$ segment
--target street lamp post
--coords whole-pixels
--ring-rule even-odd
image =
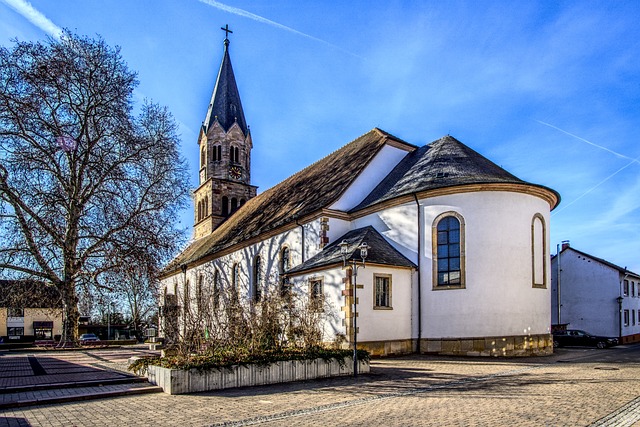
[[[368,254],[368,245],[364,242],[359,245],[356,249],[360,249],[360,256],[362,261],[359,263],[357,259],[354,258],[348,259],[349,249],[349,245],[344,239],[339,245],[341,254],[343,261],[343,267],[347,267],[351,263],[352,281],[351,285],[353,302],[352,316],[353,320],[352,324],[353,332],[353,346],[354,378],[358,375],[357,341],[357,271],[359,267],[365,268],[365,260]]]

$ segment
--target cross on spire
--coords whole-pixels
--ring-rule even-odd
[[[226,24],[225,27],[221,27],[221,30],[225,31],[225,40],[228,40],[228,35],[229,33],[233,33],[233,31],[232,31],[228,28],[228,24]]]

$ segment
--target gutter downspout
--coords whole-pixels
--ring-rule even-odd
[[[414,193],[414,197],[417,207],[417,223],[418,237],[417,250],[418,254],[417,261],[418,268],[417,271],[417,278],[418,286],[417,290],[418,296],[418,310],[417,314],[418,320],[417,353],[420,354],[421,352],[422,324],[422,320],[421,311],[422,307],[421,300],[421,251],[422,231],[420,209],[420,205],[416,193]]]

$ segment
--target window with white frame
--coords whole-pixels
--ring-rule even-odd
[[[631,317],[632,321],[632,325],[635,326],[636,324],[636,319],[635,310],[632,310]]]
[[[629,280],[625,279],[623,283],[623,296],[629,296]]]
[[[374,308],[379,308],[392,309],[391,301],[392,291],[391,275],[374,274]]]
[[[624,326],[629,326],[630,322],[630,313],[628,309],[625,309],[623,312],[624,322]]]

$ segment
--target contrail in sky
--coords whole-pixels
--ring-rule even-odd
[[[63,30],[55,24],[39,11],[34,8],[27,0],[0,0],[7,4],[17,12],[43,31],[49,35],[59,40]]]
[[[634,159],[630,157],[616,152],[608,148],[599,145],[578,136],[568,132],[555,126],[545,122],[539,120],[535,120],[539,123],[557,130],[568,135],[584,142],[588,144],[606,151],[611,153],[617,156],[625,159],[632,160],[632,163],[636,162],[640,163],[638,159]]]
[[[589,189],[581,195],[559,209],[554,211],[551,215],[555,215],[565,209],[585,196],[607,181],[620,172],[630,166],[634,163],[638,163],[640,160],[640,156],[639,158],[634,159],[630,162],[594,186]]]
[[[200,2],[211,6],[223,11],[237,15],[284,30],[324,44],[348,54],[361,59],[366,59],[362,57],[341,47],[330,43],[326,41],[307,34],[252,13],[245,10],[223,4],[214,0],[199,0]]]

